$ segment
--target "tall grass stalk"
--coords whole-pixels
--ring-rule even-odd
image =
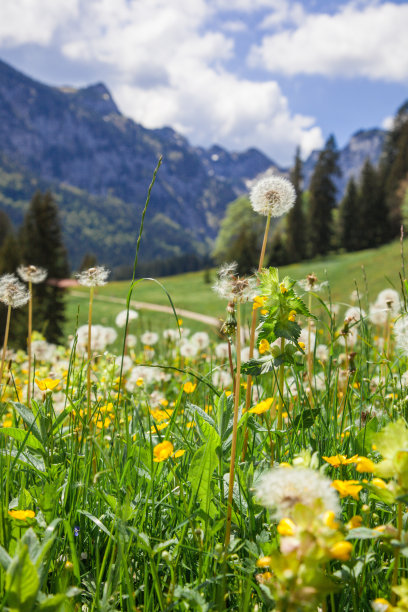
[[[92,314],[93,308],[94,288],[95,287],[91,286],[89,296],[88,323],[87,353],[87,361],[88,359],[87,368],[87,415],[88,425],[91,430],[92,428],[92,419],[91,396],[91,379],[92,357],[91,332],[92,334]]]
[[[4,339],[0,369],[0,385],[2,385],[4,366],[7,348],[10,325],[11,311],[11,305],[8,305],[6,323],[5,330]],[[2,390],[3,392],[3,388],[2,386]]]
[[[31,382],[32,360],[32,323],[33,301],[33,297],[32,282],[31,279],[28,283],[29,290],[28,313],[28,328],[27,345],[28,367],[27,395],[27,405],[29,409],[31,406]]]
[[[235,381],[234,404],[233,425],[231,451],[230,467],[229,474],[229,483],[227,509],[227,513],[225,539],[224,545],[226,550],[228,548],[230,540],[232,513],[232,508],[235,468],[237,439],[240,391],[241,367],[241,316],[240,303],[237,301],[236,308],[236,318],[237,322],[236,335],[237,340],[236,341],[236,374]]]

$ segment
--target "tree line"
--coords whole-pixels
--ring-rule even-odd
[[[283,265],[326,255],[330,252],[347,251],[356,251],[369,248],[375,248],[396,238],[399,234],[404,215],[404,202],[408,188],[408,101],[397,112],[392,129],[387,136],[379,165],[375,168],[368,158],[364,164],[359,180],[350,178],[342,201],[337,206],[337,192],[335,180],[341,173],[339,165],[339,154],[334,136],[330,136],[319,155],[307,192],[303,188],[302,162],[298,148],[290,175],[297,194],[295,205],[286,217],[279,222],[271,236],[269,249],[271,265]],[[262,236],[263,221],[252,211],[248,198],[241,198],[229,206],[215,245],[214,256],[217,260],[237,260],[242,273],[252,271],[256,262],[250,253],[256,253]]]

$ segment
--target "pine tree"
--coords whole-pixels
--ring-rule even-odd
[[[305,220],[302,207],[303,203],[302,192],[302,183],[303,179],[302,172],[302,162],[300,156],[300,148],[298,147],[296,151],[295,159],[295,163],[290,177],[296,192],[296,198],[294,206],[289,212],[287,218],[287,232],[286,249],[288,261],[292,263],[300,261],[306,256],[306,243]]]
[[[5,211],[1,210],[0,211],[0,247],[2,246],[4,241],[7,236],[13,232],[13,229],[12,224],[9,217]]]
[[[356,183],[353,177],[348,181],[346,193],[340,205],[339,212],[339,230],[338,234],[339,240],[339,246],[347,251],[356,251],[363,247],[361,247],[358,207],[358,192]]]
[[[26,265],[34,265],[46,268],[48,272],[48,282],[35,285],[33,289],[35,303],[33,328],[43,333],[49,342],[58,342],[61,338],[64,319],[64,303],[63,290],[57,286],[58,279],[65,278],[69,275],[69,269],[66,249],[63,244],[57,206],[51,193],[45,193],[37,192],[31,201],[20,232],[20,236],[23,252],[23,260]]]
[[[96,256],[92,253],[90,253],[86,252],[81,262],[79,270],[81,272],[97,265],[97,260]]]
[[[374,248],[386,242],[389,235],[389,228],[388,211],[385,200],[385,195],[381,185],[380,176],[369,160],[367,159],[363,167],[361,175],[357,206],[359,223],[358,224],[360,239],[360,248]]]
[[[338,164],[338,153],[336,143],[334,137],[330,136],[326,143],[324,150],[319,155],[311,180],[309,188],[310,194],[308,218],[309,252],[310,256],[327,254],[331,247],[333,231],[332,222],[332,211],[336,204],[336,187],[332,179],[341,174]]]

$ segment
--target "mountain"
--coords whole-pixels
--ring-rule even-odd
[[[349,179],[353,177],[358,180],[363,166],[368,157],[375,167],[379,163],[387,132],[384,130],[376,128],[368,130],[360,130],[353,135],[350,140],[344,148],[339,150],[339,164],[341,171],[341,176],[335,179],[338,200],[341,200],[345,192]],[[313,151],[306,160],[303,167],[304,185],[305,189],[308,188],[320,151]]]
[[[150,181],[159,156],[163,154],[163,163],[152,193],[142,253],[145,259],[206,252],[216,234],[227,204],[245,191],[245,182],[273,165],[272,161],[259,151],[251,149],[243,153],[230,153],[218,146],[207,150],[191,146],[187,140],[170,128],[149,130],[122,115],[105,86],[101,83],[82,89],[48,87],[26,76],[0,61],[0,170],[4,176],[0,187],[2,203],[15,190],[8,207],[15,223],[20,222],[24,207],[23,201],[29,200],[35,188],[50,188],[57,195],[72,264],[77,266],[83,253],[92,249],[100,262],[110,265],[123,265],[130,262],[129,245],[135,246],[140,219]],[[123,246],[116,243],[114,257],[105,244],[120,234]],[[16,173],[20,176],[18,183],[24,187],[19,191],[13,183]],[[16,200],[20,202],[18,215],[16,209]]]
[[[164,158],[152,192],[142,240],[141,256],[143,260],[168,259],[182,261],[188,253],[203,258],[210,249],[228,204],[248,191],[248,185],[261,174],[288,173],[255,147],[243,152],[229,152],[216,144],[208,149],[192,146],[188,140],[169,127],[158,129],[147,129],[121,114],[110,93],[102,82],[80,89],[69,87],[52,87],[36,82],[0,60],[0,207],[7,211],[15,225],[19,225],[34,191],[50,189],[55,195],[60,211],[64,236],[73,269],[77,268],[84,254],[89,251],[96,255],[99,263],[115,268],[132,265],[141,216],[151,178],[159,156]],[[378,160],[385,133],[379,129],[356,133],[339,155],[344,177],[339,181],[339,195],[343,192],[348,177],[353,173],[358,174],[367,155],[374,163]],[[304,164],[305,184],[309,182],[318,153],[314,151]]]

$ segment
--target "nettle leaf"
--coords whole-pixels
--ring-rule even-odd
[[[258,332],[257,345],[259,346],[260,341],[264,339],[268,340],[270,344],[274,342],[277,338],[275,331],[276,324],[276,320],[268,316],[268,319],[258,326]]]
[[[246,374],[253,376],[261,375],[269,372],[273,370],[274,366],[274,357],[271,355],[267,355],[263,357],[256,359],[252,359],[246,362],[241,365],[241,371]]]
[[[286,288],[290,291],[297,281],[293,279],[288,276],[287,276],[285,277],[284,277],[283,281],[282,281]]]
[[[283,364],[290,365],[294,364],[295,362],[294,361],[293,354],[286,349],[285,350],[274,358],[273,364],[276,368]]]
[[[284,320],[277,322],[274,330],[277,337],[282,337],[290,341],[297,342],[301,332],[301,327],[294,321]]]
[[[315,318],[317,318],[315,316],[311,314],[303,300],[295,294],[294,295],[294,296],[290,298],[287,302],[288,308],[289,306],[291,310],[295,310],[298,314],[301,314],[308,317]]]

